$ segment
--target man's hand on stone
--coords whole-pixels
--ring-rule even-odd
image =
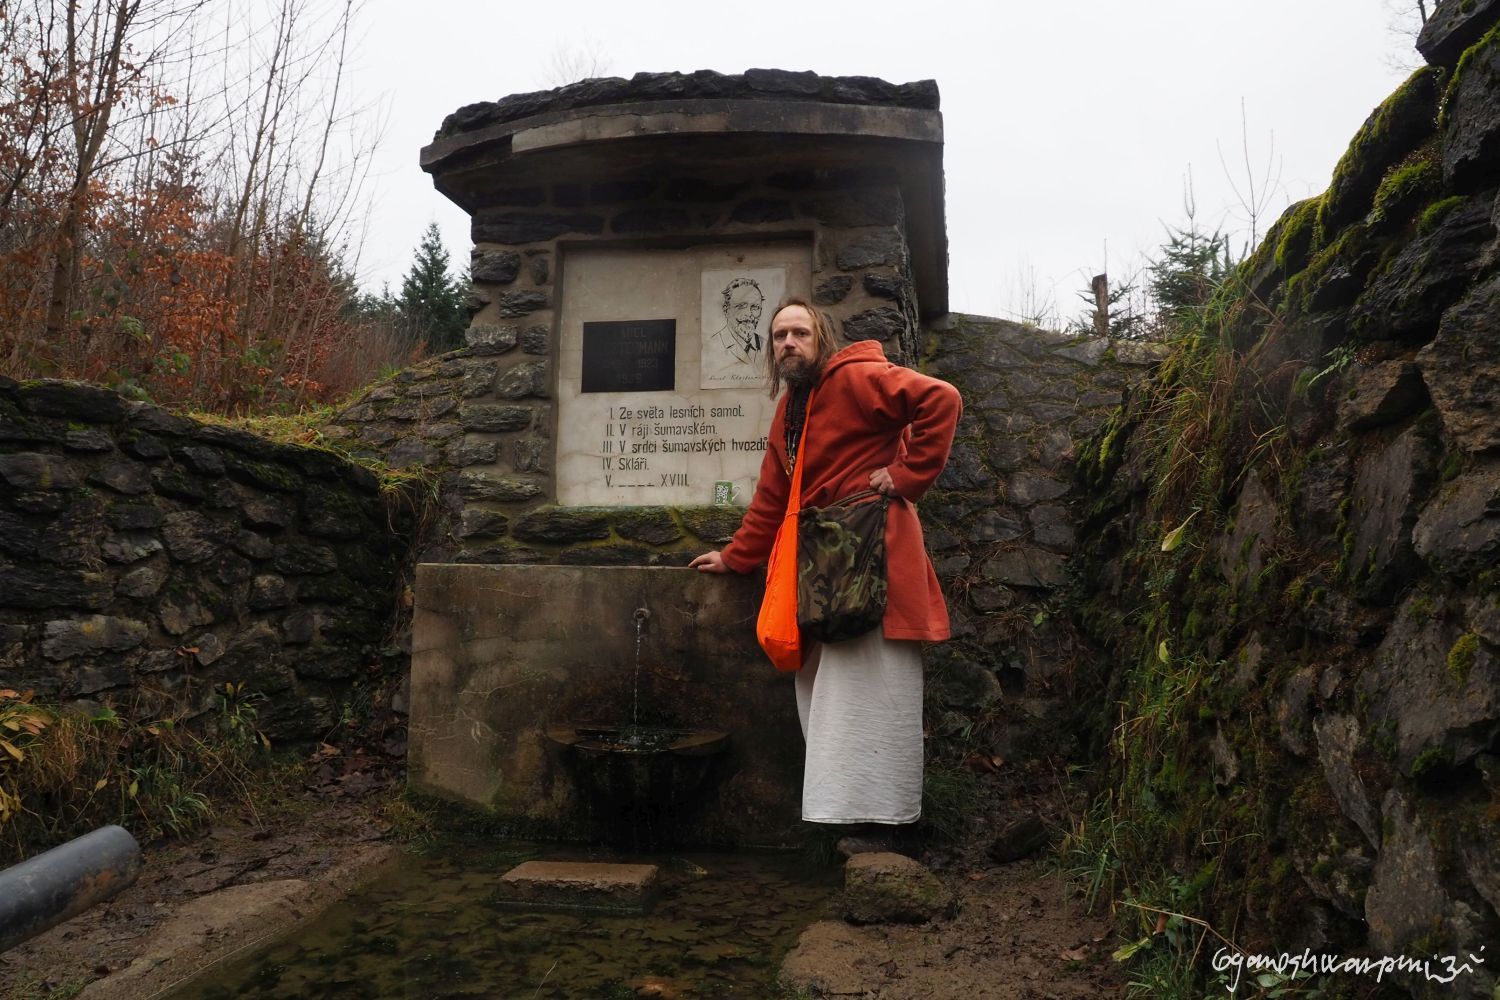
[[[689,567],[697,569],[701,572],[727,574],[731,569],[724,563],[719,549],[699,555],[689,563]]]
[[[894,482],[886,466],[871,472],[869,480],[871,488],[880,493],[887,495],[895,495]]]

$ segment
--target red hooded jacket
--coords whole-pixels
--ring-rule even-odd
[[[802,506],[823,506],[870,487],[869,474],[888,466],[895,488],[886,526],[888,594],[882,632],[887,639],[942,641],[950,636],[949,616],[940,586],[925,550],[920,524],[913,504],[933,484],[946,464],[962,406],[959,392],[950,384],[887,361],[878,341],[866,340],[845,347],[828,360],[816,386],[797,460],[803,462]],[[784,516],[791,483],[786,471],[785,417],[788,395],[783,395],[774,414],[757,488],[738,531],[721,553],[725,565],[744,574],[765,563]]]

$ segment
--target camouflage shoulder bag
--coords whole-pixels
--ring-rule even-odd
[[[872,489],[850,495],[827,507],[804,507],[799,514],[797,555],[798,577],[797,595],[798,623],[804,635],[825,643],[852,639],[880,626],[886,609],[888,588],[885,531],[889,497]]]

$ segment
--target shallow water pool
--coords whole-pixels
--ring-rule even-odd
[[[403,856],[375,883],[337,905],[286,940],[228,964],[172,995],[173,1000],[228,1000],[234,998],[372,998],[399,1000],[482,997],[570,1000],[658,995],[665,997],[769,997],[779,964],[804,926],[827,915],[838,880],[837,867],[811,868],[801,856],[778,854],[696,854],[648,857],[552,847],[498,851],[492,847],[447,847],[431,856]],[[514,911],[496,896],[498,878],[516,864],[532,859],[655,863],[662,868],[662,893],[649,915]]]

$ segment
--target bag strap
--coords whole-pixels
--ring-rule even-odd
[[[801,510],[801,499],[800,494],[805,454],[813,402],[816,394],[816,388],[810,389],[804,415],[796,457],[793,463],[793,470],[786,512],[787,517],[796,514]]]
[[[877,490],[870,488],[853,493],[829,503],[827,507],[844,506],[871,498],[876,498],[889,502],[889,496]]]

